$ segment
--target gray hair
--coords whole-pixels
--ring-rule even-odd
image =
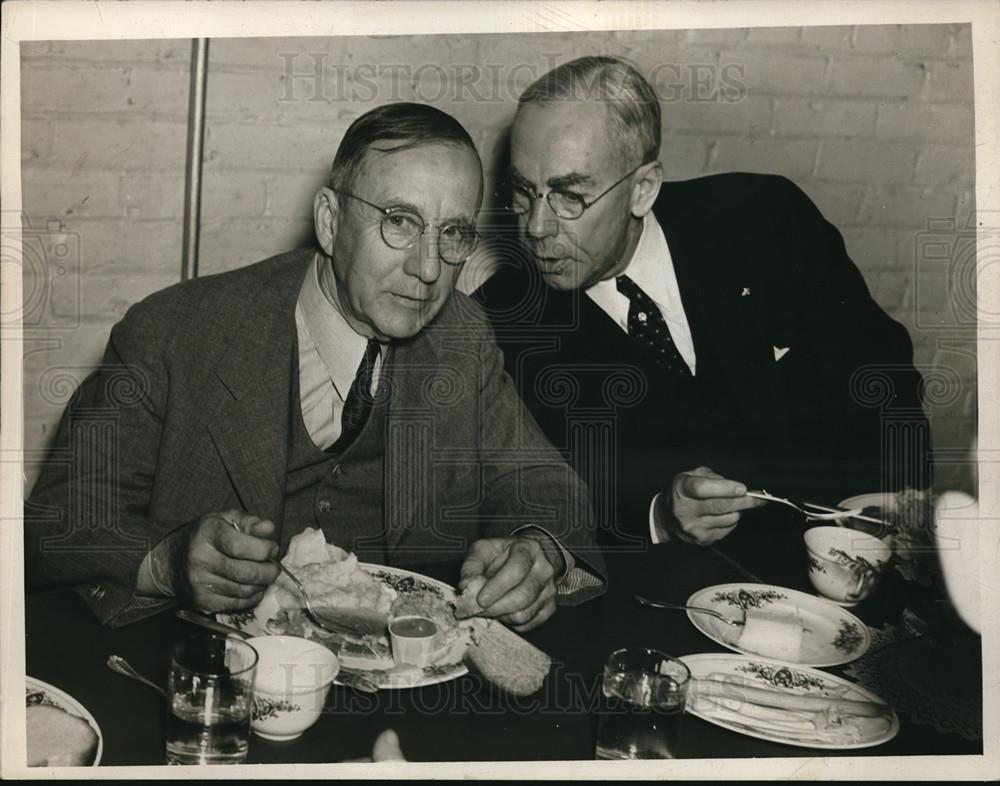
[[[373,149],[380,152],[400,152],[423,145],[441,144],[467,148],[479,159],[474,142],[464,127],[452,116],[427,104],[402,102],[388,104],[369,110],[353,121],[345,133],[336,153],[329,179],[330,188],[335,189],[349,189],[368,152]]]
[[[632,166],[650,162],[658,158],[661,136],[661,112],[659,100],[653,88],[629,60],[615,56],[585,56],[556,67],[540,77],[528,87],[519,99],[519,105],[536,104],[570,100],[603,101],[608,105],[610,126],[609,139],[621,140],[623,155]]]

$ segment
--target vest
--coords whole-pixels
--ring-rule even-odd
[[[308,527],[320,527],[327,541],[356,554],[360,561],[387,564],[384,516],[384,470],[386,407],[384,398],[377,398],[364,429],[354,442],[339,454],[327,453],[315,444],[309,435],[302,416],[297,363],[293,364],[291,385],[289,443],[285,490],[284,521],[281,532],[281,552],[285,552],[290,538]],[[389,370],[383,364],[383,375]]]

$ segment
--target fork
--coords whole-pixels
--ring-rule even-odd
[[[734,619],[714,609],[704,607],[692,606],[661,601],[656,601],[648,599],[638,594],[634,594],[634,598],[641,604],[655,608],[675,610],[689,610],[710,615],[715,617],[730,625],[740,627],[744,626],[744,621]]]
[[[767,501],[780,503],[790,507],[802,513],[812,520],[825,521],[831,521],[840,519],[857,517],[862,513],[862,509],[841,510],[824,512],[818,512],[803,506],[820,507],[811,504],[771,495],[765,490],[760,491],[747,491],[746,496]]]

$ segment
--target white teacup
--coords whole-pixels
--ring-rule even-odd
[[[839,527],[820,526],[807,530],[804,535],[809,563],[809,578],[816,590],[822,595],[839,603],[853,604],[871,595],[877,586],[881,573],[891,556],[891,549],[885,542],[873,536],[850,529]]]
[[[259,658],[254,685],[254,704],[252,716],[252,729],[258,736],[274,740],[288,740],[296,738],[315,723],[321,714],[331,684],[339,671],[339,663],[336,655],[325,647],[311,640],[292,636],[279,635],[254,637],[248,642],[257,651]]]

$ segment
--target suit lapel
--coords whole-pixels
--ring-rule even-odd
[[[297,342],[294,311],[307,263],[285,265],[273,276],[264,281],[250,302],[234,303],[235,332],[223,359],[214,372],[222,391],[222,401],[209,427],[214,442],[244,509],[249,513],[270,519],[280,527],[283,512],[287,457],[292,373],[297,370]]]
[[[656,206],[656,215],[664,231],[673,262],[683,303],[694,341],[700,385],[724,384],[728,389],[737,392],[734,397],[748,422],[763,423],[766,428],[782,421],[783,397],[774,369],[774,356],[767,336],[762,289],[754,274],[756,262],[739,258],[731,239],[711,226],[711,216],[705,217],[706,206],[698,205],[696,211],[675,211],[662,195]]]

